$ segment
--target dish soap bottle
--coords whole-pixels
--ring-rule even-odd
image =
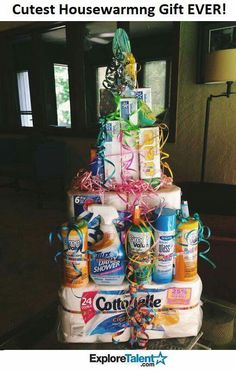
[[[101,216],[101,221],[100,228],[103,233],[102,240],[94,244],[92,248],[95,254],[91,256],[90,271],[90,275],[94,282],[99,285],[120,285],[124,281],[126,270],[126,260],[125,251],[120,241],[118,233],[114,224],[113,225],[113,220],[118,218],[118,212],[114,207],[110,206],[93,204],[88,207],[89,212],[93,213],[93,217]]]
[[[146,284],[151,282],[152,274],[152,254],[151,250],[152,242],[152,233],[150,228],[142,221],[140,213],[140,207],[136,204],[133,215],[132,224],[127,233],[127,237],[128,247],[127,246],[128,253],[128,257],[130,261],[129,265],[132,267],[133,274],[129,277],[130,280],[138,285]]]

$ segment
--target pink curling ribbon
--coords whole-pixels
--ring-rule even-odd
[[[103,194],[106,191],[111,191],[115,192],[119,196],[122,201],[126,203],[126,210],[132,211],[135,205],[138,204],[141,206],[142,214],[148,214],[152,209],[146,204],[145,199],[145,195],[147,192],[150,196],[154,195],[158,195],[158,192],[161,187],[167,187],[171,185],[173,181],[173,179],[163,174],[162,175],[160,184],[154,187],[150,184],[140,179],[131,179],[127,177],[122,177],[122,183],[117,183],[113,181],[107,182],[106,186],[105,188],[98,176],[93,176],[91,172],[82,170],[77,173],[77,174],[72,181],[71,192],[77,193],[76,192],[80,191]],[[126,195],[128,194],[133,196],[132,202],[128,201],[124,194]],[[160,197],[160,205],[162,201]]]

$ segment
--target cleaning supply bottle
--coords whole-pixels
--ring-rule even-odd
[[[88,207],[88,211],[92,212],[94,217],[101,216],[101,221],[100,228],[103,233],[103,239],[94,245],[92,249],[95,254],[91,256],[90,271],[90,276],[96,284],[103,285],[120,285],[124,281],[126,270],[126,262],[125,251],[120,241],[118,233],[113,222],[113,220],[118,218],[118,212],[114,207],[110,206],[93,204]]]
[[[157,209],[155,212],[157,218],[155,222],[155,228],[156,230],[155,235],[157,242],[156,249],[156,253],[157,259],[153,271],[153,281],[157,283],[168,283],[172,281],[173,277],[173,264],[175,247],[176,215],[176,211],[172,209],[166,208],[161,209],[163,210]]]
[[[198,236],[199,222],[196,220],[189,217],[189,213],[186,207],[186,202],[182,204],[181,209],[183,220],[180,219],[177,225],[176,250],[175,266],[175,270],[174,279],[178,281],[193,281],[197,276],[198,249]]]
[[[137,205],[134,210],[132,221],[132,224],[128,230],[127,235],[127,240],[128,244],[127,248],[129,261],[129,266],[131,266],[132,274],[130,277],[131,281],[136,283],[139,285],[146,284],[151,282],[152,270],[152,254],[151,250],[152,242],[152,232],[150,228],[142,221],[140,213],[140,207]]]
[[[88,246],[88,229],[87,222],[83,219],[73,223],[67,223],[61,226],[61,234],[63,241],[64,248],[63,255],[63,285],[68,287],[75,288],[85,286],[89,283],[89,272],[88,257],[86,253]]]

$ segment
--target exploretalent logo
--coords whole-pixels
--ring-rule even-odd
[[[155,354],[148,355],[132,354],[128,353],[121,356],[113,355],[109,354],[105,355],[90,354],[90,362],[93,363],[98,363],[102,364],[111,363],[129,363],[138,364],[142,367],[153,367],[158,365],[161,364],[165,365],[165,361],[167,357],[162,354],[160,351],[158,355],[153,355]]]

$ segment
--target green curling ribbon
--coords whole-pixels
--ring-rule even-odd
[[[186,218],[182,217],[179,213],[178,218],[180,222],[178,225],[178,227],[191,220],[193,220],[198,221],[199,225],[198,232],[198,243],[205,243],[207,246],[205,250],[201,252],[199,252],[199,256],[203,259],[207,261],[215,270],[216,266],[214,262],[206,256],[209,253],[210,249],[210,243],[208,240],[211,236],[211,231],[209,227],[203,225],[203,224],[198,213],[196,213],[191,217]],[[178,244],[186,247],[189,245],[179,243]],[[180,236],[181,232],[178,232],[175,237],[176,237]],[[191,231],[187,234],[189,234],[193,231]]]
[[[114,56],[120,56],[120,54],[127,53],[131,53],[131,47],[129,38],[125,30],[121,28],[118,28],[115,33],[113,40],[112,48]]]
[[[147,104],[142,100],[140,99],[138,99],[138,107],[139,123],[141,127],[153,126],[156,122],[156,118],[154,114]]]

